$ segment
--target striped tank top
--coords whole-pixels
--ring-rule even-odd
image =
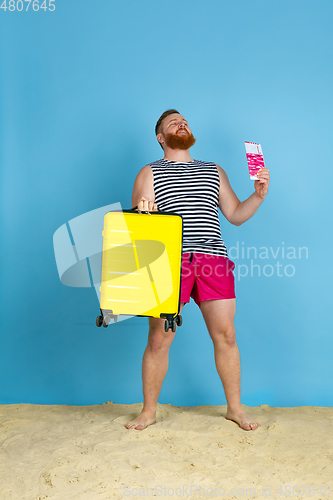
[[[153,172],[154,182],[155,202],[160,211],[179,213],[183,218],[183,253],[192,252],[215,255],[227,256],[227,250],[221,235],[218,213],[218,204],[220,180],[217,168],[214,163],[196,160],[189,162],[176,162],[163,159],[150,163]]]

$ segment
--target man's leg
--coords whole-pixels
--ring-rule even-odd
[[[137,430],[142,430],[156,421],[156,410],[158,399],[162,385],[168,369],[169,355],[169,350],[175,335],[170,328],[168,332],[164,332],[164,327],[165,319],[149,318],[149,323],[150,327],[147,346],[143,358],[142,368],[143,390],[144,404],[141,414],[134,420],[125,424],[128,429],[134,428]],[[181,302],[180,314],[184,304]]]
[[[236,307],[235,299],[222,299],[220,300],[208,300],[200,302],[200,307],[206,324],[214,345],[216,368],[223,384],[224,389],[228,405],[226,418],[235,421],[239,426],[245,430],[254,430],[258,428],[258,423],[253,421],[244,411],[241,406],[240,393],[241,380],[240,379],[240,361],[239,352],[235,337],[234,319]]]

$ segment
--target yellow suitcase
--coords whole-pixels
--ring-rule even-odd
[[[165,318],[165,332],[170,328],[175,331],[177,325],[181,326],[182,320],[179,310],[180,304],[183,220],[179,214],[167,212],[140,212],[135,207],[129,210],[117,210],[106,213],[104,220],[100,307],[101,314],[96,319],[96,325],[107,327],[111,319],[117,320],[118,315],[148,316],[158,318]]]

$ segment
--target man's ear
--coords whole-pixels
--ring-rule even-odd
[[[156,135],[158,141],[162,146],[164,142],[163,137],[161,133],[159,133],[158,135],[157,133],[157,137]]]

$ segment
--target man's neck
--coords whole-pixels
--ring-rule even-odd
[[[187,150],[171,149],[166,147],[164,153],[164,159],[171,161],[178,162],[188,162],[193,161],[190,155],[189,149]]]

